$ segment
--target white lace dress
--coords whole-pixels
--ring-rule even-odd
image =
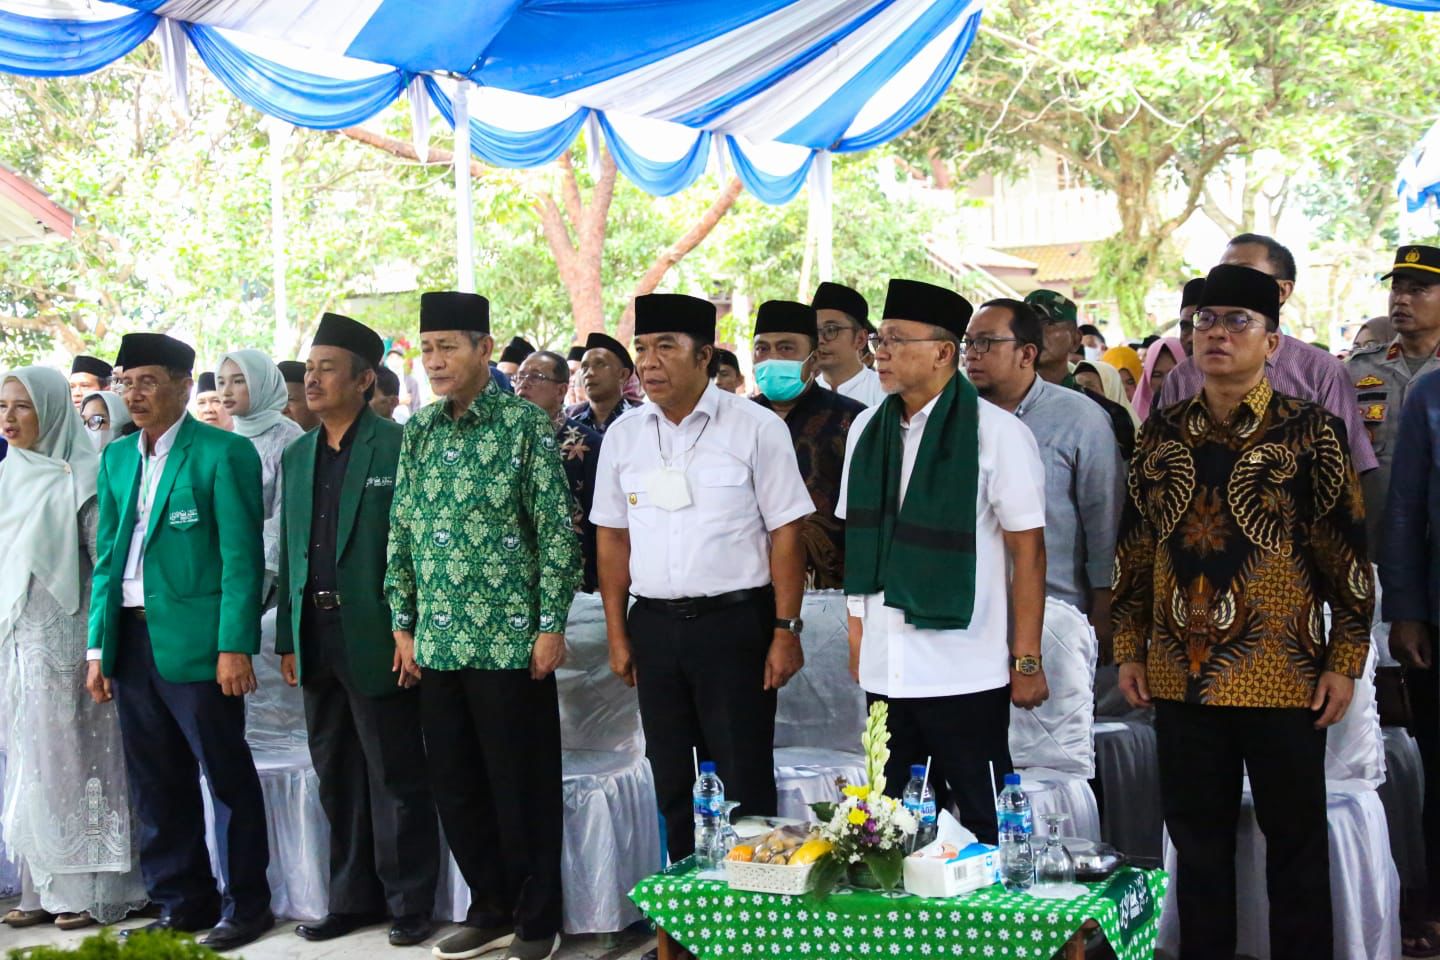
[[[20,862],[26,877],[22,909],[42,908],[52,913],[88,912],[100,923],[112,923],[148,902],[138,863],[115,703],[95,704],[85,689],[89,588],[95,553],[97,509],[93,499],[81,511],[81,610],[68,616],[33,576],[15,627],[0,638],[0,718],[7,757],[0,831],[10,855]]]

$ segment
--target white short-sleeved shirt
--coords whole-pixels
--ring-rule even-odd
[[[848,598],[849,613],[864,619],[860,663],[860,684],[869,693],[896,698],[951,696],[996,689],[1009,683],[1011,657],[1009,652],[1008,567],[1002,534],[1045,527],[1045,473],[1034,436],[1018,418],[982,398],[979,402],[979,474],[976,507],[976,568],[974,605],[970,626],[964,630],[925,630],[907,624],[902,610],[886,606],[883,593]],[[935,398],[903,425],[900,500],[902,504]],[[855,418],[849,436],[836,516],[845,516],[851,462],[857,442],[876,412],[872,407]]]
[[[631,593],[653,599],[695,598],[770,584],[769,532],[814,512],[814,505],[802,478],[786,423],[772,411],[738,395],[722,393],[713,383],[706,388],[694,410],[677,425],[669,421],[653,401],[630,411],[609,427],[600,451],[590,519],[597,526],[629,529]],[[652,476],[665,459],[684,471],[692,504],[671,512],[655,506],[651,497]]]
[[[878,373],[874,369],[862,366],[858,373],[837,386],[832,386],[822,374],[817,378],[820,385],[864,404],[867,408],[876,406],[885,399],[886,395],[881,384]]]

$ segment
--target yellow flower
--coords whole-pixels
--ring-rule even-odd
[[[843,793],[847,796],[863,800],[868,798],[870,791],[870,787],[865,785],[860,785],[856,786],[847,786],[843,788]]]
[[[866,822],[867,818],[866,812],[857,808],[850,811],[848,818],[849,823],[856,825],[862,825]]]

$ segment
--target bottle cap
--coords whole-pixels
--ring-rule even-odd
[[[1004,782],[1005,786],[1019,786],[1021,783],[1021,776],[1017,773],[1009,773],[1004,775]]]
[[[700,772],[703,774],[714,774],[716,771],[716,765],[714,761],[704,761],[700,763]]]
[[[926,770],[925,764],[913,764],[910,769],[912,778],[924,778]]]

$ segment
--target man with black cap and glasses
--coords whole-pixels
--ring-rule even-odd
[[[851,671],[870,699],[889,702],[891,759],[886,772],[892,793],[903,791],[910,765],[933,755],[931,777],[940,804],[956,803],[962,824],[991,844],[997,837],[991,763],[998,778],[1013,770],[1007,739],[1011,705],[1033,709],[1049,696],[1040,654],[1045,595],[1044,472],[1033,435],[1015,416],[984,400],[959,372],[960,341],[972,314],[972,306],[958,293],[923,282],[890,280],[880,332],[871,339],[887,400],[859,415],[850,431],[838,515],[846,521],[845,591],[848,596]]]
[[[811,305],[817,312],[817,381],[819,385],[856,401],[867,407],[876,405],[883,400],[885,395],[875,371],[863,363],[862,359],[867,347],[867,337],[875,331],[868,319],[868,303],[858,291],[838,283],[822,282],[816,290]]]
[[[1120,689],[1134,708],[1155,707],[1162,807],[1178,856],[1177,884],[1182,958],[1231,957],[1236,947],[1235,839],[1245,772],[1265,839],[1272,957],[1331,957],[1333,948],[1325,770],[1326,729],[1344,716],[1367,658],[1374,590],[1365,544],[1363,507],[1342,421],[1316,404],[1274,392],[1267,377],[1267,359],[1278,346],[1279,288],[1272,277],[1248,267],[1222,264],[1209,271],[1195,320],[1194,361],[1205,380],[1197,396],[1153,413],[1145,425],[1133,464],[1117,550],[1113,610]],[[1328,639],[1323,631],[1327,604],[1332,618]]]
[[[772,754],[777,691],[803,664],[800,614],[805,574],[800,521],[814,510],[783,422],[746,398],[722,392],[708,380],[717,315],[713,303],[677,294],[649,294],[635,299],[637,370],[650,401],[613,425],[602,446],[591,518],[597,528],[600,579],[613,672],[637,688],[647,753],[654,771],[658,805],[667,825],[669,858],[676,862],[693,852],[692,750],[713,761],[742,814],[775,815],[777,801]]]
[[[618,341],[604,333],[594,332],[588,336],[580,368],[586,400],[566,408],[566,416],[602,435],[625,412],[638,405],[622,396],[625,386],[635,371],[635,365],[627,349]]]
[[[147,928],[192,932],[215,927],[200,943],[221,951],[247,945],[271,928],[266,814],[258,776],[245,737],[244,696],[257,688],[250,658],[259,652],[263,558],[260,460],[248,439],[200,424],[186,414],[195,350],[161,333],[124,336],[126,403],[139,433],[109,443],[102,456],[98,485],[97,557],[92,588],[87,688],[98,703],[115,696],[132,802],[139,828],[140,861],[149,894],[163,914]],[[220,831],[222,897],[211,874],[200,781],[203,770]]]
[[[306,403],[305,388],[306,364],[300,361],[280,361],[277,365],[286,384],[288,401],[283,411],[284,415],[301,426],[303,430],[308,431],[319,425],[319,417],[311,411]]]
[[[113,367],[99,358],[86,355],[79,355],[73,358],[69,379],[71,398],[77,410],[82,408],[85,397],[92,393],[110,390]]]
[[[285,681],[302,685],[311,754],[330,831],[329,907],[325,919],[296,927],[296,934],[311,941],[332,940],[362,926],[392,920],[389,941],[398,946],[418,944],[430,935],[439,862],[437,823],[427,777],[418,692],[412,674],[397,672],[398,656],[383,592],[390,515],[403,428],[376,415],[367,403],[383,353],[383,340],[375,331],[345,316],[323,314],[307,361],[306,400],[322,427],[303,435],[286,449],[282,463],[286,480],[281,518],[276,647]]]
[[[435,956],[455,960],[505,948],[510,960],[546,960],[557,948],[561,919],[562,788],[558,696],[554,670],[563,662],[568,611],[581,577],[580,549],[571,525],[570,498],[551,419],[534,405],[500,389],[490,370],[489,303],[476,293],[440,292],[421,296],[420,353],[437,401],[416,412],[405,426],[396,480],[385,588],[394,631],[397,671],[421,682],[420,718],[435,801],[447,841],[470,890],[471,903],[464,928],[436,945]]]
[[[817,339],[817,311],[809,305],[785,301],[767,301],[757,311],[753,344],[754,375],[759,392],[753,399],[784,418],[796,453],[797,463],[816,510],[803,521],[802,534],[806,558],[806,584],[809,589],[840,589],[844,574],[844,524],[835,516],[848,432],[855,417],[866,408],[860,402],[814,384]]]

